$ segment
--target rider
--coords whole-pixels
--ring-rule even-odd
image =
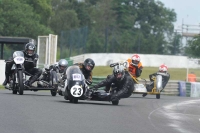
[[[36,66],[39,56],[37,53],[35,53],[36,46],[31,42],[30,42],[25,45],[25,50],[21,51],[25,54],[24,55],[25,60],[24,65],[25,71],[31,74],[32,75],[29,79],[25,84],[28,86],[31,86],[33,82],[34,82],[39,78],[42,73],[42,70],[38,68],[36,68]],[[12,73],[11,68],[14,62],[12,58],[11,60],[6,62],[5,69],[5,82],[4,80],[3,84],[5,87],[9,81],[9,77]]]
[[[134,54],[131,59],[130,57],[125,63],[126,63],[126,67],[128,71],[132,76],[136,78],[140,76],[142,72],[143,67],[141,62],[140,61],[140,56],[138,54]]]
[[[57,62],[59,63],[54,64],[50,66],[49,65],[49,70],[53,70],[57,73],[60,73],[62,77],[62,79],[63,81],[66,77],[64,73],[66,72],[68,65],[68,61],[65,59],[61,59]],[[44,71],[42,79],[46,79],[46,78],[48,75],[49,74],[45,72],[47,71]]]
[[[64,74],[64,71],[65,73],[68,66],[68,61],[65,59],[60,59],[57,64],[51,65],[50,68],[51,69],[55,70],[57,73]]]
[[[133,91],[134,87],[134,82],[131,77],[128,73],[125,73],[124,66],[120,64],[115,66],[114,66],[113,70],[113,74],[112,75],[108,75],[107,78],[96,85],[90,88],[93,89],[93,88],[96,89],[105,86],[105,91],[108,93],[112,85],[112,88],[115,87],[117,88],[117,92],[109,96],[111,101],[116,101],[120,99],[121,98],[126,98],[130,97]]]
[[[82,63],[76,63],[73,65],[78,65],[84,76],[86,80],[85,81],[85,89],[86,87],[85,96],[88,97],[89,97],[90,93],[89,95],[90,91],[88,85],[91,85],[92,83],[92,71],[95,66],[95,62],[92,60],[94,59],[88,58]]]
[[[170,78],[170,74],[168,72],[168,67],[164,64],[163,64],[159,66],[159,71],[155,73],[149,75],[150,82],[151,83],[146,86],[148,92],[151,92],[154,87],[154,82],[153,77],[156,77],[156,75],[161,75],[162,77],[162,90],[161,91],[164,89]],[[144,92],[143,97],[147,95],[147,93],[145,93]]]
[[[78,65],[84,76],[86,80],[86,84],[89,85],[93,84],[92,83],[92,71],[95,66],[95,62],[90,58],[88,58],[83,62],[85,63],[76,63],[73,65]]]

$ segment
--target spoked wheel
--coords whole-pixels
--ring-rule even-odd
[[[156,98],[159,99],[160,99],[160,94],[156,94]]]
[[[112,101],[112,105],[118,105],[119,104],[119,100],[115,101]]]
[[[51,95],[54,96],[58,95],[57,94],[58,85],[54,85],[54,89],[53,90],[49,90],[51,91]]]
[[[18,80],[18,89],[19,95],[23,95],[24,88],[23,79],[23,74],[22,70],[20,70],[17,72]]]

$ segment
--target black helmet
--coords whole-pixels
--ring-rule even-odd
[[[84,64],[84,66],[87,71],[92,71],[95,66],[95,62],[90,58],[87,58],[84,62],[83,66]]]
[[[113,73],[116,79],[119,81],[123,80],[125,73],[124,66],[120,65],[116,65],[113,69]]]
[[[36,46],[34,44],[30,42],[31,43],[27,43],[25,46],[25,53],[29,56],[33,56],[35,53]]]
[[[63,73],[66,68],[68,67],[68,61],[65,59],[60,59],[58,63],[59,72],[62,73]]]

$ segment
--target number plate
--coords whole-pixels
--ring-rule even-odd
[[[71,89],[70,92],[73,97],[81,97],[83,93],[83,88],[82,87],[78,85],[74,85]]]
[[[81,81],[81,74],[73,74],[72,77],[73,75],[73,80],[75,81],[79,80],[77,81]]]

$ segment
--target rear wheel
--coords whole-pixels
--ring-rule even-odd
[[[52,87],[53,85],[53,88],[55,89],[51,90],[51,94],[52,96],[56,96],[58,88],[58,84],[56,83],[58,83],[57,79],[57,75],[55,71],[51,71],[51,79],[50,77],[51,81],[50,80]]]
[[[118,105],[119,104],[119,100],[115,101],[112,101],[112,105]]]
[[[156,94],[156,98],[159,99],[160,99],[160,94]]]
[[[54,96],[58,95],[57,94],[58,85],[53,85],[54,89],[53,90],[49,90],[51,91],[51,95]]]
[[[17,74],[18,78],[18,87],[19,91],[18,89],[19,95],[23,95],[24,88],[23,79],[23,74],[22,70],[18,70]]]

